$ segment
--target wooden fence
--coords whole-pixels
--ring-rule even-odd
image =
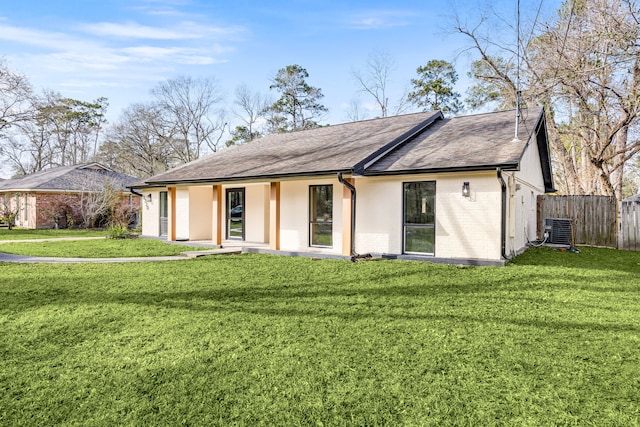
[[[574,244],[579,245],[604,246],[618,248],[617,221],[618,214],[616,199],[612,196],[554,196],[542,195],[537,197],[537,216],[538,222],[537,226],[538,236],[542,236],[544,232],[544,222],[546,218],[567,218],[572,220]]]
[[[640,197],[636,200],[631,200],[620,202],[620,209],[618,243],[618,249],[635,250],[640,250]]]

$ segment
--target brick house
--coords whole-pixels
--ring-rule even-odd
[[[365,254],[374,256],[472,264],[501,264],[526,247],[527,240],[536,238],[536,196],[554,190],[544,112],[542,108],[523,109],[515,139],[516,112],[510,111],[446,118],[439,112],[427,112],[341,124],[282,134],[272,134],[247,144],[227,149],[146,179],[134,187],[142,190],[144,197],[142,234],[150,236],[165,236],[169,240],[199,240],[221,245],[243,245],[250,251],[335,257],[354,257]]]
[[[124,215],[132,212],[136,217],[140,206],[140,196],[133,193],[126,187],[137,181],[137,178],[116,172],[98,163],[85,163],[77,165],[57,167],[17,178],[0,181],[0,210],[7,209],[18,213],[14,225],[25,228],[64,228],[84,225],[94,204],[97,211],[98,195],[109,185],[119,200],[116,211]],[[97,217],[92,219],[99,222],[101,218]],[[96,225],[90,223],[89,227]]]

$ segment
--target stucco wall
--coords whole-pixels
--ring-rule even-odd
[[[175,236],[176,240],[189,240],[190,222],[190,218],[189,187],[177,187],[176,190],[175,211],[176,215],[175,222]],[[170,205],[168,210],[171,210]]]
[[[189,206],[189,233],[187,237],[191,240],[212,240],[212,215],[213,187],[211,186],[193,186],[188,188]]]
[[[142,192],[144,196],[141,204],[142,226],[142,234],[145,236],[151,236],[158,237],[160,234],[160,224],[159,220],[160,210],[160,191],[167,191],[163,189],[146,189]],[[149,193],[151,196],[151,201],[149,201],[148,197]]]
[[[335,179],[319,179],[315,180],[293,181],[285,181],[281,183],[281,195],[280,248],[286,251],[314,251],[333,254],[340,254],[342,247],[342,202],[343,186]],[[332,248],[310,248],[309,243],[309,185],[326,185],[333,184],[333,209]]]
[[[245,185],[245,241],[249,242],[266,243],[269,241],[269,185],[261,184]]]
[[[356,253],[388,253],[399,254],[402,250],[402,207],[403,201],[402,178],[358,178],[354,181],[357,192],[356,221]]]

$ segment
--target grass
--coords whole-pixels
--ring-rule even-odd
[[[0,425],[438,425],[638,425],[640,421],[640,306],[640,254],[582,247],[580,254],[543,249],[532,249],[506,267],[461,267],[397,261],[348,262],[262,255],[216,256],[196,260],[137,264],[30,265],[0,264]]]
[[[64,237],[91,237],[106,236],[106,231],[100,230],[93,230],[75,229],[71,230],[67,229],[29,229],[13,228],[11,231],[6,228],[0,228],[0,241],[5,240],[17,240],[40,239],[44,239]]]
[[[131,257],[166,256],[177,255],[186,251],[194,251],[212,249],[205,247],[193,247],[185,245],[171,244],[156,240],[148,239],[105,239],[94,240],[33,242],[7,243],[0,243],[0,251],[13,254],[43,257],[101,258]]]

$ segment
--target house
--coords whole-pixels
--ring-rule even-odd
[[[127,186],[136,182],[138,178],[116,172],[98,163],[85,163],[77,165],[52,168],[17,178],[0,181],[0,210],[9,210],[17,213],[14,225],[26,228],[63,228],[82,224],[91,210],[96,211],[98,201],[97,196],[108,184],[116,192],[120,192],[119,210],[123,211],[137,212],[140,205],[139,196],[132,193]]]
[[[283,134],[273,134],[244,145],[227,149],[146,179],[137,186],[143,193],[143,236],[165,236],[169,240],[210,241],[219,245],[241,242],[256,251],[335,257],[366,255],[471,264],[504,264],[505,260],[523,250],[536,233],[536,195],[554,190],[544,114],[542,107],[522,110],[517,140],[515,136],[516,112],[509,111],[445,119],[440,112],[428,112],[349,123]]]

